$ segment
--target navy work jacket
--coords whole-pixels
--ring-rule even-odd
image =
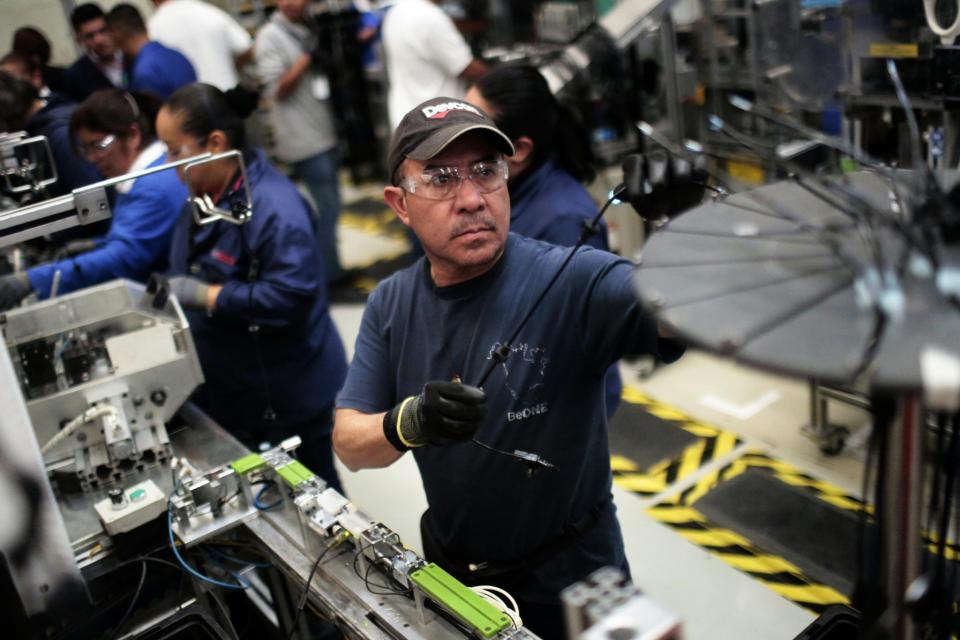
[[[171,275],[187,274],[209,283],[224,285],[211,315],[199,309],[187,312],[206,381],[197,398],[200,405],[226,429],[264,437],[310,419],[330,409],[346,375],[346,360],[342,342],[330,317],[321,256],[309,206],[291,182],[270,165],[260,150],[244,152],[254,209],[249,221],[240,226],[221,221],[199,227],[193,222],[191,207],[186,205],[175,230],[171,253]],[[233,183],[234,194],[244,194],[237,181]]]

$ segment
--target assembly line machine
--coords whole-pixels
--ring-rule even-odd
[[[0,351],[0,496],[7,508],[0,520],[0,592],[16,605],[10,621],[15,637],[70,638],[237,637],[220,596],[227,591],[241,593],[273,623],[274,633],[293,638],[306,605],[350,638],[444,638],[535,639],[512,615],[408,548],[391,527],[339,493],[295,458],[300,438],[287,440],[266,451],[251,452],[188,400],[204,378],[185,314],[161,277],[146,284],[117,280],[21,307],[0,316],[5,348]],[[570,637],[606,637],[606,630],[629,630],[635,638],[679,638],[679,621],[644,598],[620,576],[606,570],[569,593]],[[110,214],[105,187],[141,174],[130,174],[55,198],[0,212],[0,248]],[[199,224],[241,224],[253,214],[249,205],[220,212],[210,202],[191,197]],[[5,172],[23,175],[20,146],[37,142],[7,138]],[[211,576],[206,554],[239,546],[246,557],[226,556],[229,567]],[[186,162],[185,170],[224,158],[202,156],[151,170],[167,170]],[[148,571],[166,578],[146,581]]]

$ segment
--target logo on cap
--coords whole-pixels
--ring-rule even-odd
[[[451,111],[458,110],[467,111],[475,114],[483,118],[483,114],[478,109],[471,105],[463,102],[446,102],[438,104],[426,106],[422,110],[423,115],[429,119],[444,119]]]

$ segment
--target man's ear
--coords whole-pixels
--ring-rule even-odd
[[[394,186],[387,186],[384,190],[384,199],[387,204],[397,215],[404,225],[410,227],[409,216],[406,200],[406,193],[402,188]]]
[[[521,136],[513,141],[515,152],[509,159],[518,164],[522,164],[531,158],[534,150],[534,144],[531,138],[527,136]]]

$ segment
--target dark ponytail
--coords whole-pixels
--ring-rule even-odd
[[[133,93],[122,89],[108,89],[94,92],[74,110],[70,120],[70,134],[72,139],[76,138],[77,131],[82,128],[92,131],[111,134],[121,137],[128,135],[129,128],[134,125],[139,129],[141,137],[140,149],[145,148],[156,140],[155,122],[161,103],[156,97],[148,94]]]
[[[592,150],[588,133],[581,120],[571,108],[557,101],[543,77],[536,68],[526,65],[506,65],[495,69],[480,78],[474,85],[494,112],[489,114],[502,131],[514,141],[523,135],[529,137],[534,143],[533,167],[553,156],[560,166],[581,182],[591,182],[596,175]]]
[[[201,83],[195,83],[180,88],[169,97],[164,106],[173,114],[182,116],[181,127],[184,133],[199,140],[205,139],[216,129],[224,132],[232,149],[243,150],[246,144],[244,120],[257,106],[257,95],[247,91],[232,89],[224,93],[212,85]]]

